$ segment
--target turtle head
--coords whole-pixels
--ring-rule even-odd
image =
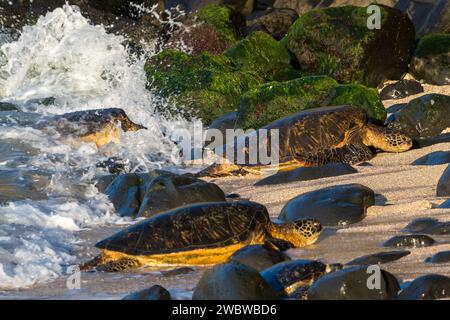
[[[270,224],[268,230],[270,234],[270,237],[288,242],[294,247],[298,247],[297,248],[312,244],[316,242],[322,230],[322,227],[319,221],[312,219],[306,219],[304,220],[298,220],[293,222],[289,221],[282,224]]]
[[[368,124],[365,130],[364,134],[363,141],[367,146],[371,146],[386,152],[391,152],[396,153],[403,152],[407,151],[412,148],[413,142],[410,137],[399,130],[392,128],[388,128],[377,126],[372,124]]]
[[[312,244],[316,242],[322,230],[322,226],[320,222],[318,220],[312,219],[307,219],[303,220],[298,220],[294,222],[295,226],[296,232],[298,235],[307,245]]]

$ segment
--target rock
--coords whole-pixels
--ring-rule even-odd
[[[450,234],[450,222],[441,222],[436,219],[432,218],[418,218],[409,223],[402,231],[413,233],[427,234],[436,235],[443,235]]]
[[[303,287],[303,291],[305,291],[309,288],[311,284],[325,274],[335,271],[342,268],[342,265],[328,265],[319,261],[309,260],[295,260],[277,264],[261,272],[262,277],[266,280],[277,293],[282,296],[290,295],[295,292],[298,288]]]
[[[411,62],[410,71],[417,79],[423,80],[428,83],[439,85],[445,85],[450,83],[450,34],[430,34],[423,37],[420,41],[415,51]]]
[[[240,194],[236,193],[233,193],[226,195],[226,198],[229,199],[237,199],[241,198]]]
[[[386,112],[376,90],[357,85],[340,85],[334,80],[326,76],[305,76],[305,77],[283,82],[270,82],[250,90],[241,97],[238,107],[237,124],[240,128],[248,129],[252,128],[257,129],[281,118],[289,116],[307,109],[317,108],[323,106],[346,105],[348,104],[362,107],[367,111],[370,117],[384,122],[386,116]]]
[[[151,287],[134,293],[132,293],[124,297],[123,300],[171,300],[171,296],[169,292],[164,288],[158,285],[155,285]]]
[[[130,162],[127,160],[122,159],[115,157],[111,157],[106,160],[98,162],[96,165],[97,168],[102,168],[107,169],[110,174],[115,174],[117,175],[125,172],[129,170],[130,168]]]
[[[375,196],[374,191],[360,184],[348,184],[344,185],[334,186],[318,190],[305,193],[294,198],[287,203],[283,208],[278,218],[282,220],[295,220],[307,218],[313,218],[319,220],[323,226],[340,226],[355,223],[361,221],[366,215],[367,208],[375,204]]]
[[[257,74],[262,77],[267,81],[283,81],[299,77],[299,73],[292,68],[290,64],[291,60],[290,54],[285,47],[270,35],[264,32],[257,31],[252,33],[244,39],[239,41],[235,45],[224,52],[224,55],[228,57],[236,67],[240,70],[246,71]]]
[[[277,294],[255,269],[237,262],[229,262],[229,263],[218,265],[207,271],[200,280],[195,289],[193,295],[193,300],[273,300],[278,299]]]
[[[446,201],[439,206],[438,208],[446,208],[446,209],[450,208],[450,200],[448,200]]]
[[[104,193],[106,193],[106,191],[109,186],[114,180],[119,175],[115,174],[109,174],[101,176],[95,178],[95,185],[99,192]]]
[[[442,251],[435,254],[431,257],[428,258],[424,261],[427,263],[446,263],[450,262],[450,251]]]
[[[367,12],[367,8],[362,8],[351,6],[319,9],[305,13],[293,24],[288,33],[281,41],[296,56],[303,72],[314,74],[325,74],[331,76],[340,82],[349,83],[359,83],[372,87],[376,87],[385,80],[394,79],[400,79],[403,74],[407,72],[412,53],[415,36],[414,26],[406,14],[394,9],[386,7],[381,7],[382,20],[380,29],[371,30],[366,26],[370,15]]]
[[[413,162],[410,164],[415,165],[440,165],[448,163],[450,163],[450,151],[437,151],[426,155],[417,159]]]
[[[250,245],[236,251],[229,259],[229,261],[235,261],[249,266],[260,272],[278,263],[291,260],[288,256],[283,253],[280,249],[272,245],[268,244],[262,245],[259,244],[255,245]]]
[[[450,127],[450,96],[438,94],[428,94],[412,100],[406,106],[395,113],[393,113],[388,122],[388,126],[400,129],[414,139],[420,141],[426,139],[431,139],[437,137],[445,132],[446,129]]]
[[[315,282],[308,290],[308,299],[311,300],[389,300],[397,298],[397,294],[400,289],[397,279],[391,274],[381,269],[380,289],[375,288],[369,289],[368,285],[369,277],[373,276],[373,271],[368,270],[368,267],[362,266],[353,267],[338,271],[325,275]]]
[[[269,9],[273,7],[275,0],[255,0],[255,11],[261,11]]]
[[[246,33],[249,34],[255,31],[260,30],[264,30],[271,35],[277,40],[282,39],[287,33],[292,24],[297,20],[298,16],[297,12],[294,10],[286,8],[281,9],[269,8],[267,10],[254,12],[254,13],[246,18]]]
[[[437,188],[437,196],[442,197],[446,196],[450,196],[450,166],[448,166],[441,177],[438,183]]]
[[[161,274],[165,277],[174,277],[176,276],[183,275],[194,272],[195,270],[189,267],[183,267],[179,268],[166,271],[161,271]]]
[[[387,252],[381,252],[360,257],[353,260],[345,264],[348,265],[366,265],[366,266],[370,265],[383,264],[398,260],[410,254],[412,252],[408,251],[391,251]]]
[[[175,47],[181,45],[190,49],[193,54],[199,54],[203,52],[207,52],[215,54],[220,54],[225,50],[232,46],[244,35],[245,23],[245,18],[238,12],[227,6],[222,6],[212,4],[204,6],[188,15],[183,22],[184,27],[174,32],[170,41]]]
[[[450,278],[441,275],[435,274],[429,274],[417,278],[406,286],[399,294],[399,300],[434,300],[439,299],[446,298],[450,297]]]
[[[304,167],[289,171],[281,171],[275,174],[265,178],[255,183],[254,185],[257,186],[271,185],[287,183],[297,181],[306,181],[320,179],[324,178],[344,175],[357,173],[358,171],[349,164],[333,163],[318,167]]]
[[[254,5],[254,0],[165,0],[166,8],[173,8],[179,6],[187,12],[191,12],[202,9],[205,7],[213,5],[222,6],[227,6],[233,8],[239,12],[243,15],[248,15],[253,11]]]
[[[20,111],[20,109],[15,105],[11,103],[4,102],[0,102],[0,112],[7,111]],[[1,51],[0,53],[0,60],[1,58]],[[1,63],[1,59],[0,61]]]
[[[138,19],[142,17],[143,13],[137,6],[143,5],[147,7],[150,7],[155,4],[160,4],[160,9],[164,9],[163,2],[165,1],[153,0],[135,0],[131,1],[119,0],[87,0],[88,4],[97,9],[104,11],[113,13],[117,15],[123,16],[134,19]]]
[[[167,49],[149,59],[146,64],[145,68],[152,91],[164,98],[169,98],[177,106],[171,113],[186,116],[194,115],[204,120],[204,124],[208,125],[215,119],[229,112],[234,111],[241,95],[250,89],[260,84],[263,80],[246,71],[238,71],[227,57],[204,53],[197,55],[192,55],[171,49]],[[167,112],[167,106],[163,105],[158,108],[162,113]]]
[[[424,247],[432,246],[435,242],[435,240],[430,237],[426,235],[421,235],[415,234],[417,235],[409,235],[395,236],[383,243],[384,248],[385,247],[392,247],[396,248],[405,247],[409,247],[413,248]]]
[[[414,80],[402,80],[395,83],[387,85],[382,89],[380,93],[380,97],[382,100],[397,99],[402,99],[407,97],[413,95],[424,92],[423,86],[418,82]]]
[[[225,201],[225,195],[221,189],[215,184],[206,182],[186,175],[178,175],[167,172],[157,171],[149,173],[141,174],[131,173],[118,176],[107,188],[106,193],[116,209],[116,211],[120,216],[139,217],[149,217],[165,211],[189,204],[205,202]]]

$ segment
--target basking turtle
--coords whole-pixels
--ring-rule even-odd
[[[261,272],[261,276],[267,281],[276,292],[283,296],[290,296],[294,294],[303,298],[307,290],[315,280],[327,273],[342,269],[343,266],[339,264],[325,264],[319,261],[309,260],[294,260],[292,261],[279,263]]]
[[[274,122],[263,128],[269,132],[276,129],[279,133],[279,170],[290,170],[298,167],[313,166],[319,166],[329,163],[347,163],[352,164],[364,162],[374,157],[376,149],[388,152],[401,152],[409,150],[412,146],[412,142],[410,138],[399,131],[376,125],[368,121],[367,113],[362,108],[346,105],[342,106],[323,107],[307,110]],[[224,158],[221,164],[216,163],[199,174],[201,175],[219,176],[237,172],[247,171],[251,172],[255,169],[260,169],[264,167],[258,158],[256,165],[238,163],[232,159]],[[248,144],[248,137],[260,136],[261,130],[238,139],[236,144],[232,146],[226,146],[224,154],[236,156],[243,153],[248,163],[250,148]],[[267,150],[271,150],[271,140],[267,138]]]
[[[36,127],[44,131],[50,132],[54,131],[66,137],[69,136],[77,137],[84,142],[93,142],[99,147],[110,142],[118,143],[119,139],[119,124],[124,131],[135,131],[146,128],[131,121],[122,109],[114,108],[109,109],[103,109],[80,111],[53,116],[39,121]]]
[[[319,222],[315,220],[304,220],[279,224],[272,223],[266,208],[262,205],[252,202],[211,202],[182,207],[156,216],[129,227],[100,242],[95,246],[103,250],[102,254],[82,266],[82,270],[95,267],[99,270],[106,271],[118,271],[148,265],[205,265],[225,262],[235,251],[247,245],[262,243],[271,238],[279,239],[290,242],[294,247],[302,247],[313,243],[317,240],[322,228]]]

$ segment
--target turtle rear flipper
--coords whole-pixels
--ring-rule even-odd
[[[118,260],[109,261],[109,262],[96,266],[95,268],[97,271],[112,272],[117,272],[124,271],[132,269],[136,269],[142,265],[139,261],[139,260],[127,257],[125,257]]]

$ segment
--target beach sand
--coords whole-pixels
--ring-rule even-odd
[[[288,254],[293,258],[316,259],[330,263],[344,263],[363,255],[384,251],[391,251],[391,248],[383,248],[382,243],[393,236],[402,234],[401,229],[415,218],[432,217],[444,221],[450,221],[450,209],[436,209],[445,199],[436,197],[436,186],[442,173],[448,165],[424,166],[414,166],[410,165],[414,160],[431,152],[445,150],[450,150],[450,143],[443,143],[398,154],[381,153],[369,162],[372,166],[355,166],[359,173],[310,181],[267,186],[252,186],[265,176],[248,175],[244,177],[231,177],[209,180],[215,182],[223,188],[226,193],[238,193],[243,198],[258,202],[266,205],[272,217],[276,218],[286,202],[302,193],[330,186],[352,183],[359,183],[373,189],[376,194],[376,205],[369,208],[365,219],[358,223],[342,228],[326,228],[316,244],[306,248],[289,250]],[[195,272],[166,279],[155,269],[148,269],[133,273],[106,274],[102,273],[81,273],[81,290],[68,290],[66,286],[66,278],[62,277],[53,282],[18,291],[0,293],[3,298],[86,299],[118,299],[128,293],[157,284],[164,286],[174,294],[175,298],[184,299],[188,298],[205,268],[196,268]],[[411,254],[397,261],[382,265],[382,268],[394,274],[403,284],[421,275],[435,273],[450,276],[450,264],[425,264],[424,260],[437,252],[450,249],[450,236],[431,236],[438,242],[431,247],[410,249]],[[97,230],[87,230],[81,234],[85,240],[84,247],[89,248],[79,260],[85,260],[97,252],[92,245],[120,227],[115,226]],[[426,92],[450,94],[450,86],[425,86]],[[385,101],[386,108],[394,104],[404,103],[421,95],[417,95],[406,99]]]

